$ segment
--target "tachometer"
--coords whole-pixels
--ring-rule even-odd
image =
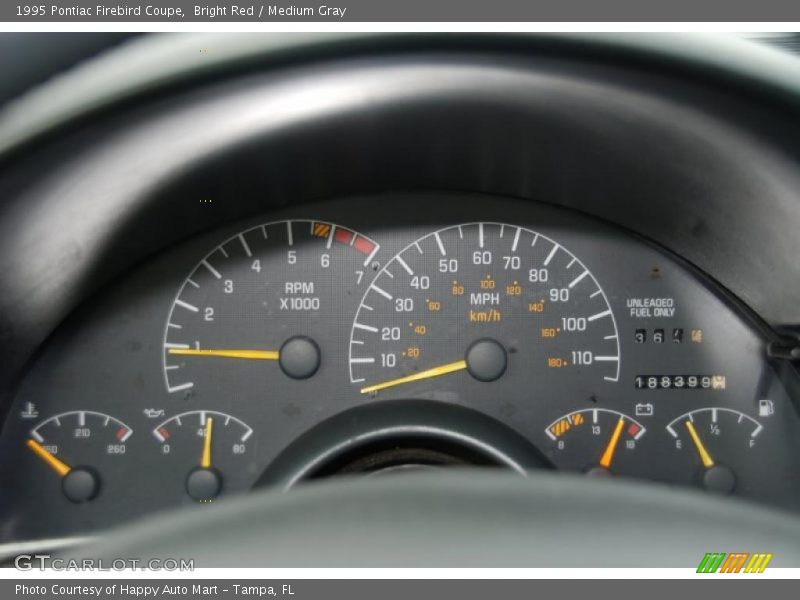
[[[496,223],[470,223],[445,228],[416,240],[391,259],[377,275],[364,294],[351,329],[350,348],[350,379],[365,394],[399,394],[430,389],[432,380],[492,382],[515,376],[519,394],[545,380],[551,389],[558,380],[579,378],[590,383],[618,381],[620,370],[619,339],[614,315],[602,287],[584,263],[560,243],[538,232],[518,226]],[[435,385],[444,390],[451,384],[439,382]]]
[[[380,246],[365,236],[345,227],[321,221],[291,220],[261,225],[234,235],[205,256],[181,285],[168,317],[164,335],[163,369],[167,391],[190,396],[203,389],[215,400],[236,394],[244,381],[253,389],[268,389],[271,377],[305,380],[315,375],[323,362],[325,351],[334,352],[336,348],[321,348],[319,337],[343,311],[355,289],[372,275],[372,262]]]

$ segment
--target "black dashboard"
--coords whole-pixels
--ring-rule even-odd
[[[663,56],[626,64],[615,54],[568,44],[417,39],[352,45],[335,58],[302,56],[267,66],[250,63],[80,121],[6,161],[0,229],[3,325],[0,542],[90,535],[171,508],[220,503],[258,488],[287,490],[302,482],[344,475],[367,477],[398,471],[469,467],[508,469],[533,480],[540,471],[562,471],[610,480],[637,480],[796,511],[800,505],[800,423],[794,335],[800,322],[796,227],[800,220],[795,107],[764,85],[734,94],[740,82],[702,70],[678,78]]]

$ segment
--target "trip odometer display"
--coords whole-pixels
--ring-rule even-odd
[[[445,228],[416,240],[389,261],[366,290],[353,323],[350,342],[350,378],[364,394],[406,395],[409,391],[442,390],[468,382],[500,382],[515,379],[522,394],[539,381],[552,388],[556,381],[617,382],[620,370],[619,340],[615,319],[604,290],[582,261],[557,241],[527,228],[497,223],[469,223]]]

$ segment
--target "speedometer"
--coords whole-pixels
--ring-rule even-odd
[[[618,381],[620,370],[619,338],[614,315],[602,286],[583,262],[559,242],[531,229],[500,223],[469,223],[438,230],[411,243],[395,256],[380,270],[363,296],[351,330],[349,363],[351,380],[365,394],[403,394],[427,391],[435,377],[439,391],[471,381],[485,383],[515,378],[518,394],[526,393],[540,381],[557,390],[557,382],[579,379],[591,385]]]

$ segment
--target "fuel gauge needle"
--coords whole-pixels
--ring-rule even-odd
[[[202,349],[180,348],[169,348],[167,353],[171,355],[192,356],[205,356],[229,358],[259,360],[279,361],[280,357],[280,352],[271,350],[229,349]]]
[[[711,457],[701,440],[692,422],[688,420],[685,421],[685,425],[695,446],[703,464],[708,469],[712,468],[715,464],[714,460]]]
[[[406,376],[390,380],[361,388],[360,392],[363,394],[369,393],[412,382],[440,376],[467,369],[467,361],[462,359],[458,361],[452,362],[422,371]]]
[[[617,423],[600,461],[600,465],[606,469],[610,469],[614,456],[622,431],[624,424],[624,418],[621,416]]]
[[[48,451],[39,443],[32,439],[28,439],[25,444],[40,458],[62,477],[66,476],[72,469],[65,463]]]
[[[213,426],[213,417],[206,417],[203,448],[200,467],[207,469],[211,469],[211,446]]]

